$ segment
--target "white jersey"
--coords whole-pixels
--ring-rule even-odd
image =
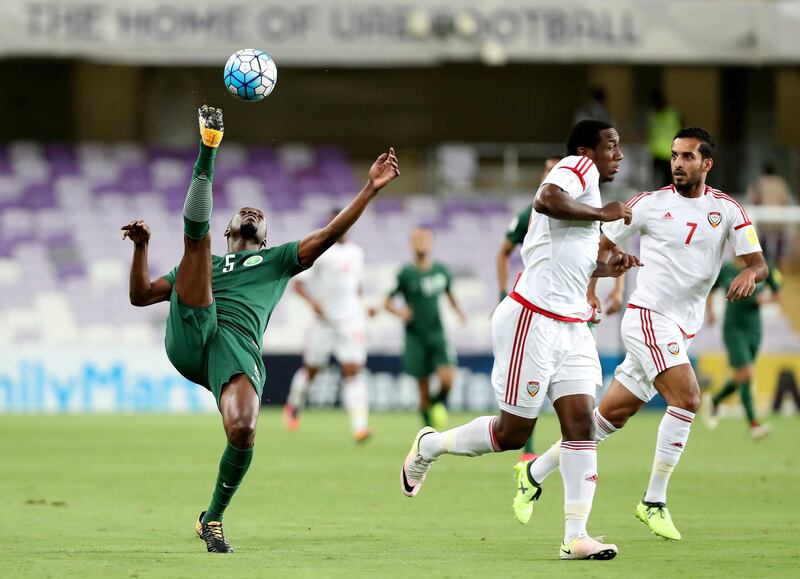
[[[726,240],[731,243],[737,256],[761,251],[756,231],[742,206],[730,196],[707,186],[703,195],[697,198],[686,198],[670,186],[653,192],[640,193],[628,202],[633,214],[631,223],[627,225],[621,220],[603,225],[603,232],[613,243],[620,244],[635,233],[641,233],[640,256],[644,265],[638,272],[637,285],[629,300],[630,304],[659,313],[673,321],[687,337],[694,336],[702,325],[706,299],[719,273],[723,260]]]
[[[336,243],[318,258],[310,269],[296,277],[305,284],[310,294],[321,304],[325,321],[338,322],[350,319],[360,319],[364,317],[364,310],[361,303],[359,293],[364,261],[364,250],[356,244],[347,241],[343,243]]]
[[[516,292],[537,308],[566,321],[585,321],[591,317],[591,309],[587,302],[586,293],[589,280],[596,267],[599,237],[599,222],[558,220],[539,213],[534,208],[531,213],[531,221],[521,249],[524,270],[515,288]],[[577,202],[598,208],[602,205],[599,187],[599,173],[593,162],[586,156],[568,156],[563,159],[549,172],[542,185],[553,184],[565,191]]]

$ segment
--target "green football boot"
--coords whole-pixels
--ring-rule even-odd
[[[635,509],[635,516],[643,523],[648,526],[653,534],[672,540],[681,540],[681,534],[675,526],[672,520],[668,509],[664,503],[650,503],[640,502]]]
[[[513,467],[514,471],[514,478],[516,486],[516,494],[513,501],[513,508],[515,517],[518,522],[522,524],[527,524],[532,516],[533,510],[533,501],[539,500],[542,490],[539,485],[532,481],[529,475],[529,465],[534,461],[520,461]]]

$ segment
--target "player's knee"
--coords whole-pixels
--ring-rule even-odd
[[[673,405],[693,413],[695,413],[699,410],[701,402],[701,397],[698,389],[692,389],[692,390],[682,393],[678,398]]]
[[[505,427],[501,424],[498,424],[495,429],[495,438],[501,449],[505,451],[510,450],[517,450],[523,448],[529,438],[531,433],[530,429]]]
[[[566,424],[562,425],[562,439],[566,441],[589,441],[594,440],[594,425],[592,420]]]
[[[256,421],[252,419],[242,416],[234,419],[227,425],[226,432],[229,443],[235,447],[240,449],[244,449],[252,447],[254,442],[256,427]]]
[[[600,415],[612,425],[616,429],[620,429],[625,426],[632,414],[627,408],[611,408],[606,411],[600,411]]]
[[[753,377],[752,369],[749,367],[744,367],[736,370],[734,376],[737,383],[742,383],[751,381]]]

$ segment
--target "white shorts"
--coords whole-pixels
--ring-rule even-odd
[[[366,361],[366,343],[365,326],[362,320],[350,320],[339,322],[333,322],[317,319],[311,327],[308,339],[304,350],[303,361],[305,366],[315,368],[326,367],[332,354],[340,364],[354,364],[363,365]]]
[[[621,336],[627,352],[624,361],[615,369],[615,378],[630,391],[645,403],[649,401],[658,393],[653,383],[660,373],[671,367],[690,363],[688,351],[692,338],[685,335],[677,324],[668,318],[651,310],[628,306],[623,316],[621,328]]]
[[[497,307],[492,317],[492,335],[494,358],[492,373],[492,384],[501,410],[526,418],[537,418],[547,395],[553,401],[568,395],[581,394],[595,396],[597,386],[602,385],[602,375],[595,340],[586,323],[574,323],[559,321],[527,308],[507,297]]]

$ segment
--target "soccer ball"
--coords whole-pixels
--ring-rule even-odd
[[[229,93],[242,100],[253,102],[261,100],[271,93],[277,81],[277,67],[271,57],[266,53],[257,49],[243,49],[234,53],[228,60],[224,69],[224,81]]]

